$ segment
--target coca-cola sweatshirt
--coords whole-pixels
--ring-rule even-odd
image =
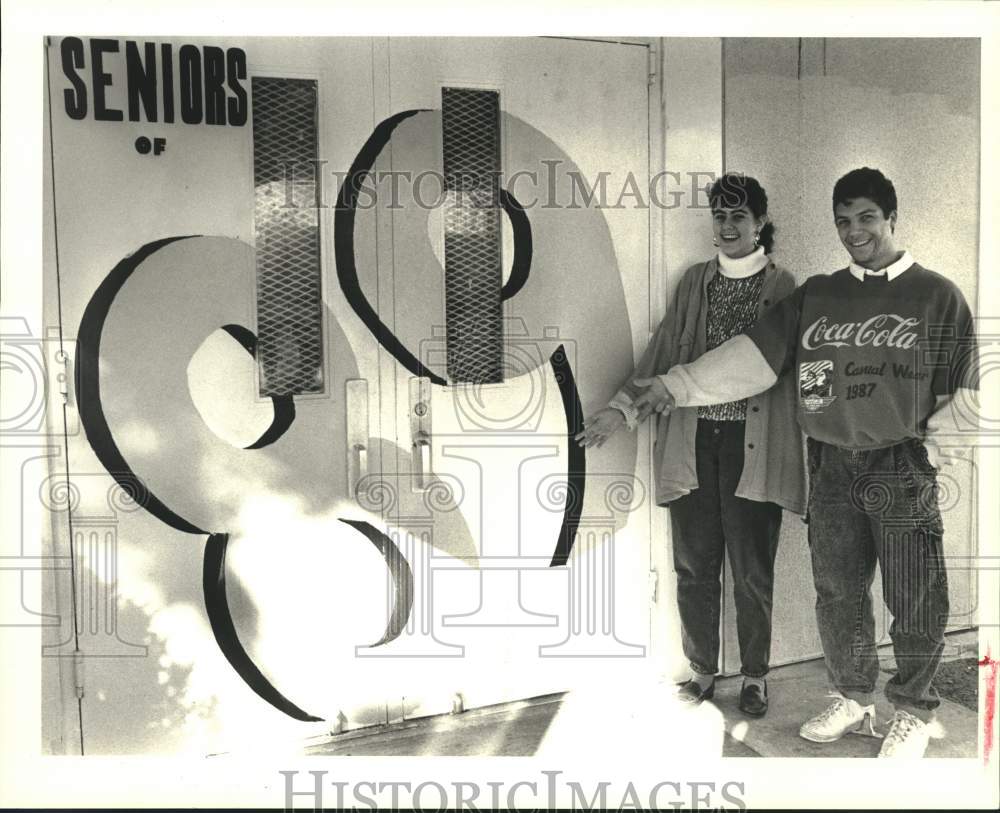
[[[875,449],[940,430],[944,422],[960,422],[959,431],[975,431],[974,399],[963,408],[943,409],[959,390],[979,390],[972,316],[959,288],[944,276],[915,264],[907,253],[880,275],[865,274],[857,266],[810,278],[746,331],[688,364],[676,366],[660,378],[679,407],[729,402],[768,390],[782,373],[791,368],[796,380],[799,424],[807,436],[844,448]]]

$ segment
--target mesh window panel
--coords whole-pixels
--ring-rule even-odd
[[[443,162],[445,178],[445,307],[448,375],[455,382],[494,383],[503,381],[502,358],[502,306],[501,225],[498,193],[500,166],[499,94],[494,91],[442,88],[443,134]]]
[[[321,273],[318,217],[317,140],[317,83],[310,79],[252,78],[252,91],[257,299],[258,361],[262,396],[323,392]]]

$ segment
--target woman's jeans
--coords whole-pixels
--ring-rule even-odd
[[[694,672],[713,675],[719,670],[721,579],[724,550],[728,555],[732,572],[742,670],[745,676],[762,677],[769,672],[774,564],[783,510],[777,504],[747,500],[734,495],[743,470],[745,422],[699,420],[696,441],[696,463],[699,488],[670,503],[675,568],[683,650]]]
[[[877,561],[880,566],[884,601],[893,618],[890,630],[898,672],[886,683],[887,700],[926,721],[931,719],[940,699],[932,684],[943,650],[943,636],[949,613],[948,588],[942,546],[942,522],[937,500],[935,469],[930,465],[924,445],[918,439],[875,450],[844,449],[808,439],[810,486],[808,515],[811,556],[816,594],[816,616],[830,682],[840,693],[864,705],[872,703],[879,670],[875,641],[875,621],[870,590]]]

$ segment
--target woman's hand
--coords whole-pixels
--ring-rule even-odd
[[[644,392],[634,401],[634,406],[639,410],[640,420],[646,417],[652,412],[665,413],[675,408],[675,401],[673,397],[668,391],[660,378],[655,377],[637,379],[633,382],[636,386],[644,388]]]
[[[625,418],[620,410],[610,407],[606,407],[590,417],[584,420],[584,430],[575,436],[580,446],[587,448],[595,446],[599,448],[606,442],[608,438],[625,425]]]

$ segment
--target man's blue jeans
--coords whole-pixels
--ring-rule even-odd
[[[831,684],[844,695],[866,705],[872,702],[879,670],[874,637],[875,622],[870,591],[877,560],[880,567],[884,600],[893,618],[890,629],[898,672],[886,684],[886,696],[891,703],[929,721],[940,701],[932,684],[943,650],[943,635],[949,611],[947,578],[942,548],[942,523],[937,500],[936,470],[930,465],[923,442],[913,439],[873,451],[844,449],[808,439],[808,444],[810,483],[808,518],[818,626]]]

